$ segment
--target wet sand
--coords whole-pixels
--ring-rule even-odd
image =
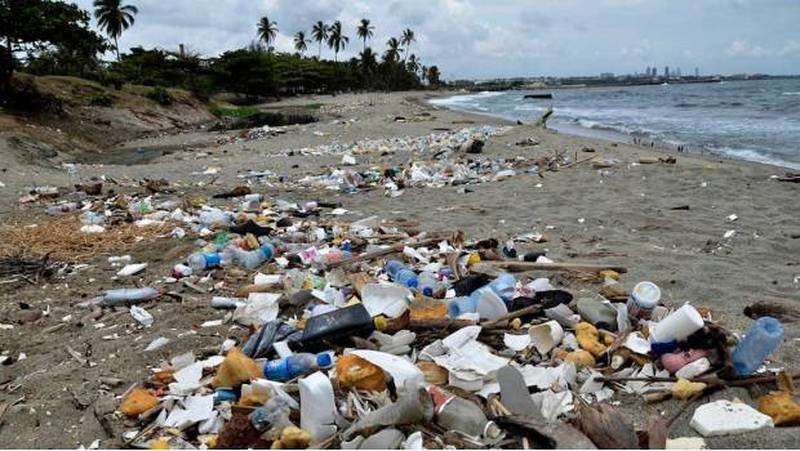
[[[482,125],[512,125],[510,132],[488,139],[481,158],[541,158],[562,151],[581,160],[593,155],[618,161],[612,168],[597,170],[588,162],[538,176],[523,173],[504,181],[473,185],[436,188],[408,188],[400,197],[386,197],[381,189],[351,194],[330,191],[282,190],[255,183],[253,191],[288,200],[318,199],[341,203],[350,212],[341,219],[354,220],[373,215],[416,220],[424,230],[464,230],[469,238],[506,238],[530,232],[547,233],[550,241],[535,246],[556,261],[618,264],[630,268],[621,281],[627,289],[645,279],[660,285],[666,305],[675,307],[686,301],[711,308],[714,318],[733,331],[744,332],[752,321],[741,313],[745,306],[757,300],[776,300],[796,310],[800,303],[800,186],[770,178],[786,171],[776,167],[588,139],[434,107],[425,102],[426,93],[397,93],[292,99],[279,105],[323,104],[324,121],[314,124],[286,127],[286,133],[261,140],[218,145],[218,140],[236,133],[191,132],[183,135],[146,139],[123,147],[162,146],[178,150],[137,165],[81,165],[73,176],[64,170],[8,162],[9,170],[0,174],[0,214],[6,226],[40,221],[44,207],[19,207],[16,199],[33,183],[63,186],[103,174],[123,184],[122,191],[144,178],[165,178],[182,192],[212,194],[244,183],[237,175],[253,170],[269,170],[295,178],[320,173],[340,164],[341,155],[318,156],[285,155],[286,151],[335,142],[349,143],[366,138],[421,136],[443,128],[453,129]],[[224,316],[207,306],[209,296],[188,293],[183,304],[166,303],[148,307],[156,320],[152,329],[135,329],[126,311],[103,318],[106,329],[68,327],[49,334],[41,332],[69,314],[81,315],[74,304],[107,288],[121,287],[102,256],[89,268],[62,281],[39,287],[25,286],[13,292],[0,287],[0,323],[13,323],[21,300],[41,309],[50,306],[50,315],[34,323],[0,331],[0,348],[11,356],[25,352],[28,359],[0,368],[0,403],[26,398],[7,412],[0,427],[0,445],[18,447],[73,447],[100,439],[102,448],[121,446],[119,434],[126,429],[121,422],[112,424],[114,436],[107,437],[96,412],[116,408],[114,396],[146,377],[148,366],[181,352],[220,345],[224,336],[244,334],[228,327],[193,329],[197,324]],[[191,239],[143,243],[127,253],[151,265],[139,281],[143,285],[163,277],[194,248]],[[789,428],[707,439],[710,447],[763,448],[797,447],[796,430]],[[769,366],[800,371],[800,328],[792,323],[786,325],[786,341]],[[647,406],[640,399],[618,395],[626,413],[642,428],[647,413],[673,414],[681,406],[675,402]],[[400,165],[432,155],[378,154],[357,157],[357,169]],[[83,368],[63,350],[66,342],[83,353],[88,346],[98,366]],[[738,389],[719,392],[710,398],[741,399],[753,405],[762,391]],[[697,435],[688,426],[692,408],[670,429],[670,438]],[[156,335],[168,336],[173,342],[153,354],[140,352]],[[639,158],[675,156],[676,164],[638,165]],[[105,375],[121,378],[124,384],[105,390],[97,380]],[[216,175],[191,175],[210,167],[220,168]],[[534,146],[514,145],[529,137],[540,143]],[[723,238],[727,230],[736,230],[732,238]],[[575,286],[577,294],[590,288]],[[119,339],[103,339],[116,333]]]

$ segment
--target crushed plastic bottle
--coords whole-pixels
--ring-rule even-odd
[[[273,245],[267,242],[261,245],[259,248],[252,251],[246,251],[239,248],[233,247],[234,261],[239,265],[247,269],[252,270],[271,260],[275,254],[275,249]]]
[[[332,363],[331,355],[328,353],[313,354],[309,353],[297,353],[283,359],[267,362],[264,368],[264,374],[267,379],[275,381],[286,381],[312,373],[320,369],[330,367]]]
[[[481,408],[472,402],[449,393],[432,384],[428,390],[434,402],[436,419],[437,423],[445,429],[458,431],[477,438],[482,437],[492,439],[498,437],[501,431],[497,425],[488,419]]]
[[[400,261],[396,260],[388,260],[385,265],[385,271],[393,281],[399,284],[404,285],[415,290],[417,288],[419,283],[417,275]]]
[[[152,288],[146,287],[144,288],[134,288],[114,289],[105,291],[105,292],[100,303],[102,305],[109,306],[146,301],[155,297],[158,295],[158,291]]]
[[[734,369],[737,375],[742,376],[751,375],[757,371],[769,355],[773,353],[779,346],[783,340],[784,336],[784,329],[780,322],[774,318],[766,316],[760,318],[755,322],[746,335],[737,345],[732,354],[732,358]]]

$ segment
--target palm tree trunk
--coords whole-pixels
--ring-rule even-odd
[[[366,49],[366,38],[364,38],[363,41],[363,51],[367,50]]]
[[[321,60],[321,53],[322,41],[319,41],[319,45],[318,60]]]
[[[115,48],[117,60],[118,63],[120,60],[120,55],[118,41],[118,37],[116,36],[114,38],[115,44]]]

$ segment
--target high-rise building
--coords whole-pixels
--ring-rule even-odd
[[[695,78],[699,78],[699,69],[697,66],[695,69]]]
[[[650,66],[647,66],[645,73],[645,76],[650,76]]]
[[[668,77],[667,78],[670,76],[669,67],[670,66],[665,66],[664,69],[664,77]]]
[[[681,70],[679,66],[676,71],[676,75],[677,77],[681,77]]]

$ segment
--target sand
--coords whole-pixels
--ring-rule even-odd
[[[776,300],[792,308],[800,308],[800,186],[771,179],[785,170],[776,167],[580,138],[525,126],[514,126],[509,132],[488,140],[483,157],[536,158],[564,151],[581,159],[592,156],[581,149],[592,148],[597,156],[617,160],[616,166],[599,172],[587,162],[541,176],[522,174],[505,181],[460,187],[410,188],[397,198],[385,197],[382,190],[355,193],[286,191],[255,185],[254,191],[291,200],[317,199],[340,202],[351,212],[343,218],[351,221],[372,215],[416,220],[424,230],[463,230],[469,238],[505,238],[529,232],[547,233],[551,240],[535,246],[556,261],[614,263],[631,269],[622,280],[626,289],[645,279],[660,285],[666,305],[675,307],[686,301],[710,308],[722,325],[743,333],[752,321],[741,313],[745,306],[757,300]],[[147,307],[156,319],[153,328],[138,330],[125,310],[102,317],[103,327],[70,325],[50,333],[42,332],[69,315],[85,315],[74,305],[106,288],[125,286],[123,282],[111,280],[115,270],[100,256],[85,269],[44,286],[22,286],[12,291],[0,286],[0,323],[16,323],[13,330],[0,330],[0,349],[14,356],[25,352],[27,359],[0,368],[0,404],[18,402],[0,419],[0,445],[15,447],[76,447],[100,438],[102,447],[120,447],[120,434],[129,427],[114,419],[104,427],[98,420],[118,406],[117,396],[148,375],[148,366],[181,352],[218,347],[224,336],[244,334],[241,329],[195,327],[206,320],[221,319],[224,314],[207,307],[209,296],[184,291],[184,303],[163,303]],[[151,153],[139,165],[81,165],[77,173],[5,160],[8,170],[0,173],[0,217],[6,225],[41,222],[43,207],[20,207],[16,199],[33,183],[63,186],[101,174],[132,185],[142,178],[165,178],[183,191],[211,194],[242,184],[238,173],[268,169],[291,176],[318,174],[339,163],[341,156],[275,156],[285,150],[368,138],[427,135],[437,128],[455,129],[485,124],[514,125],[501,120],[435,108],[424,102],[425,93],[396,93],[291,99],[276,106],[321,103],[325,120],[316,124],[287,127],[285,134],[262,140],[218,146],[217,139],[235,134],[195,131],[181,135],[147,139],[117,147],[117,154],[143,146],[166,147],[169,154]],[[137,282],[144,285],[163,276],[194,248],[191,239],[141,243],[127,253],[151,265]],[[796,429],[777,429],[707,440],[711,447],[796,448]],[[786,341],[770,365],[800,371],[800,327],[786,323]],[[647,413],[673,413],[681,406],[672,402],[648,406],[633,398],[620,397],[624,411],[642,428]],[[408,154],[359,156],[357,168],[407,163]],[[17,324],[21,301],[37,309],[49,308],[49,315],[33,323]],[[738,397],[751,404],[763,392],[740,389],[719,392],[709,399]],[[670,430],[669,437],[696,436],[688,426],[692,408]],[[156,336],[169,337],[170,344],[154,353],[141,351]],[[67,344],[97,364],[84,368],[64,350]],[[675,156],[676,164],[637,165],[640,158]],[[123,382],[115,387],[102,386],[100,377],[119,377]],[[217,175],[190,175],[211,166],[221,168]],[[531,137],[540,143],[535,146],[516,146],[517,142]],[[395,122],[396,115],[418,120]],[[722,238],[728,230],[736,230],[731,238]],[[244,279],[228,281],[235,287]]]

